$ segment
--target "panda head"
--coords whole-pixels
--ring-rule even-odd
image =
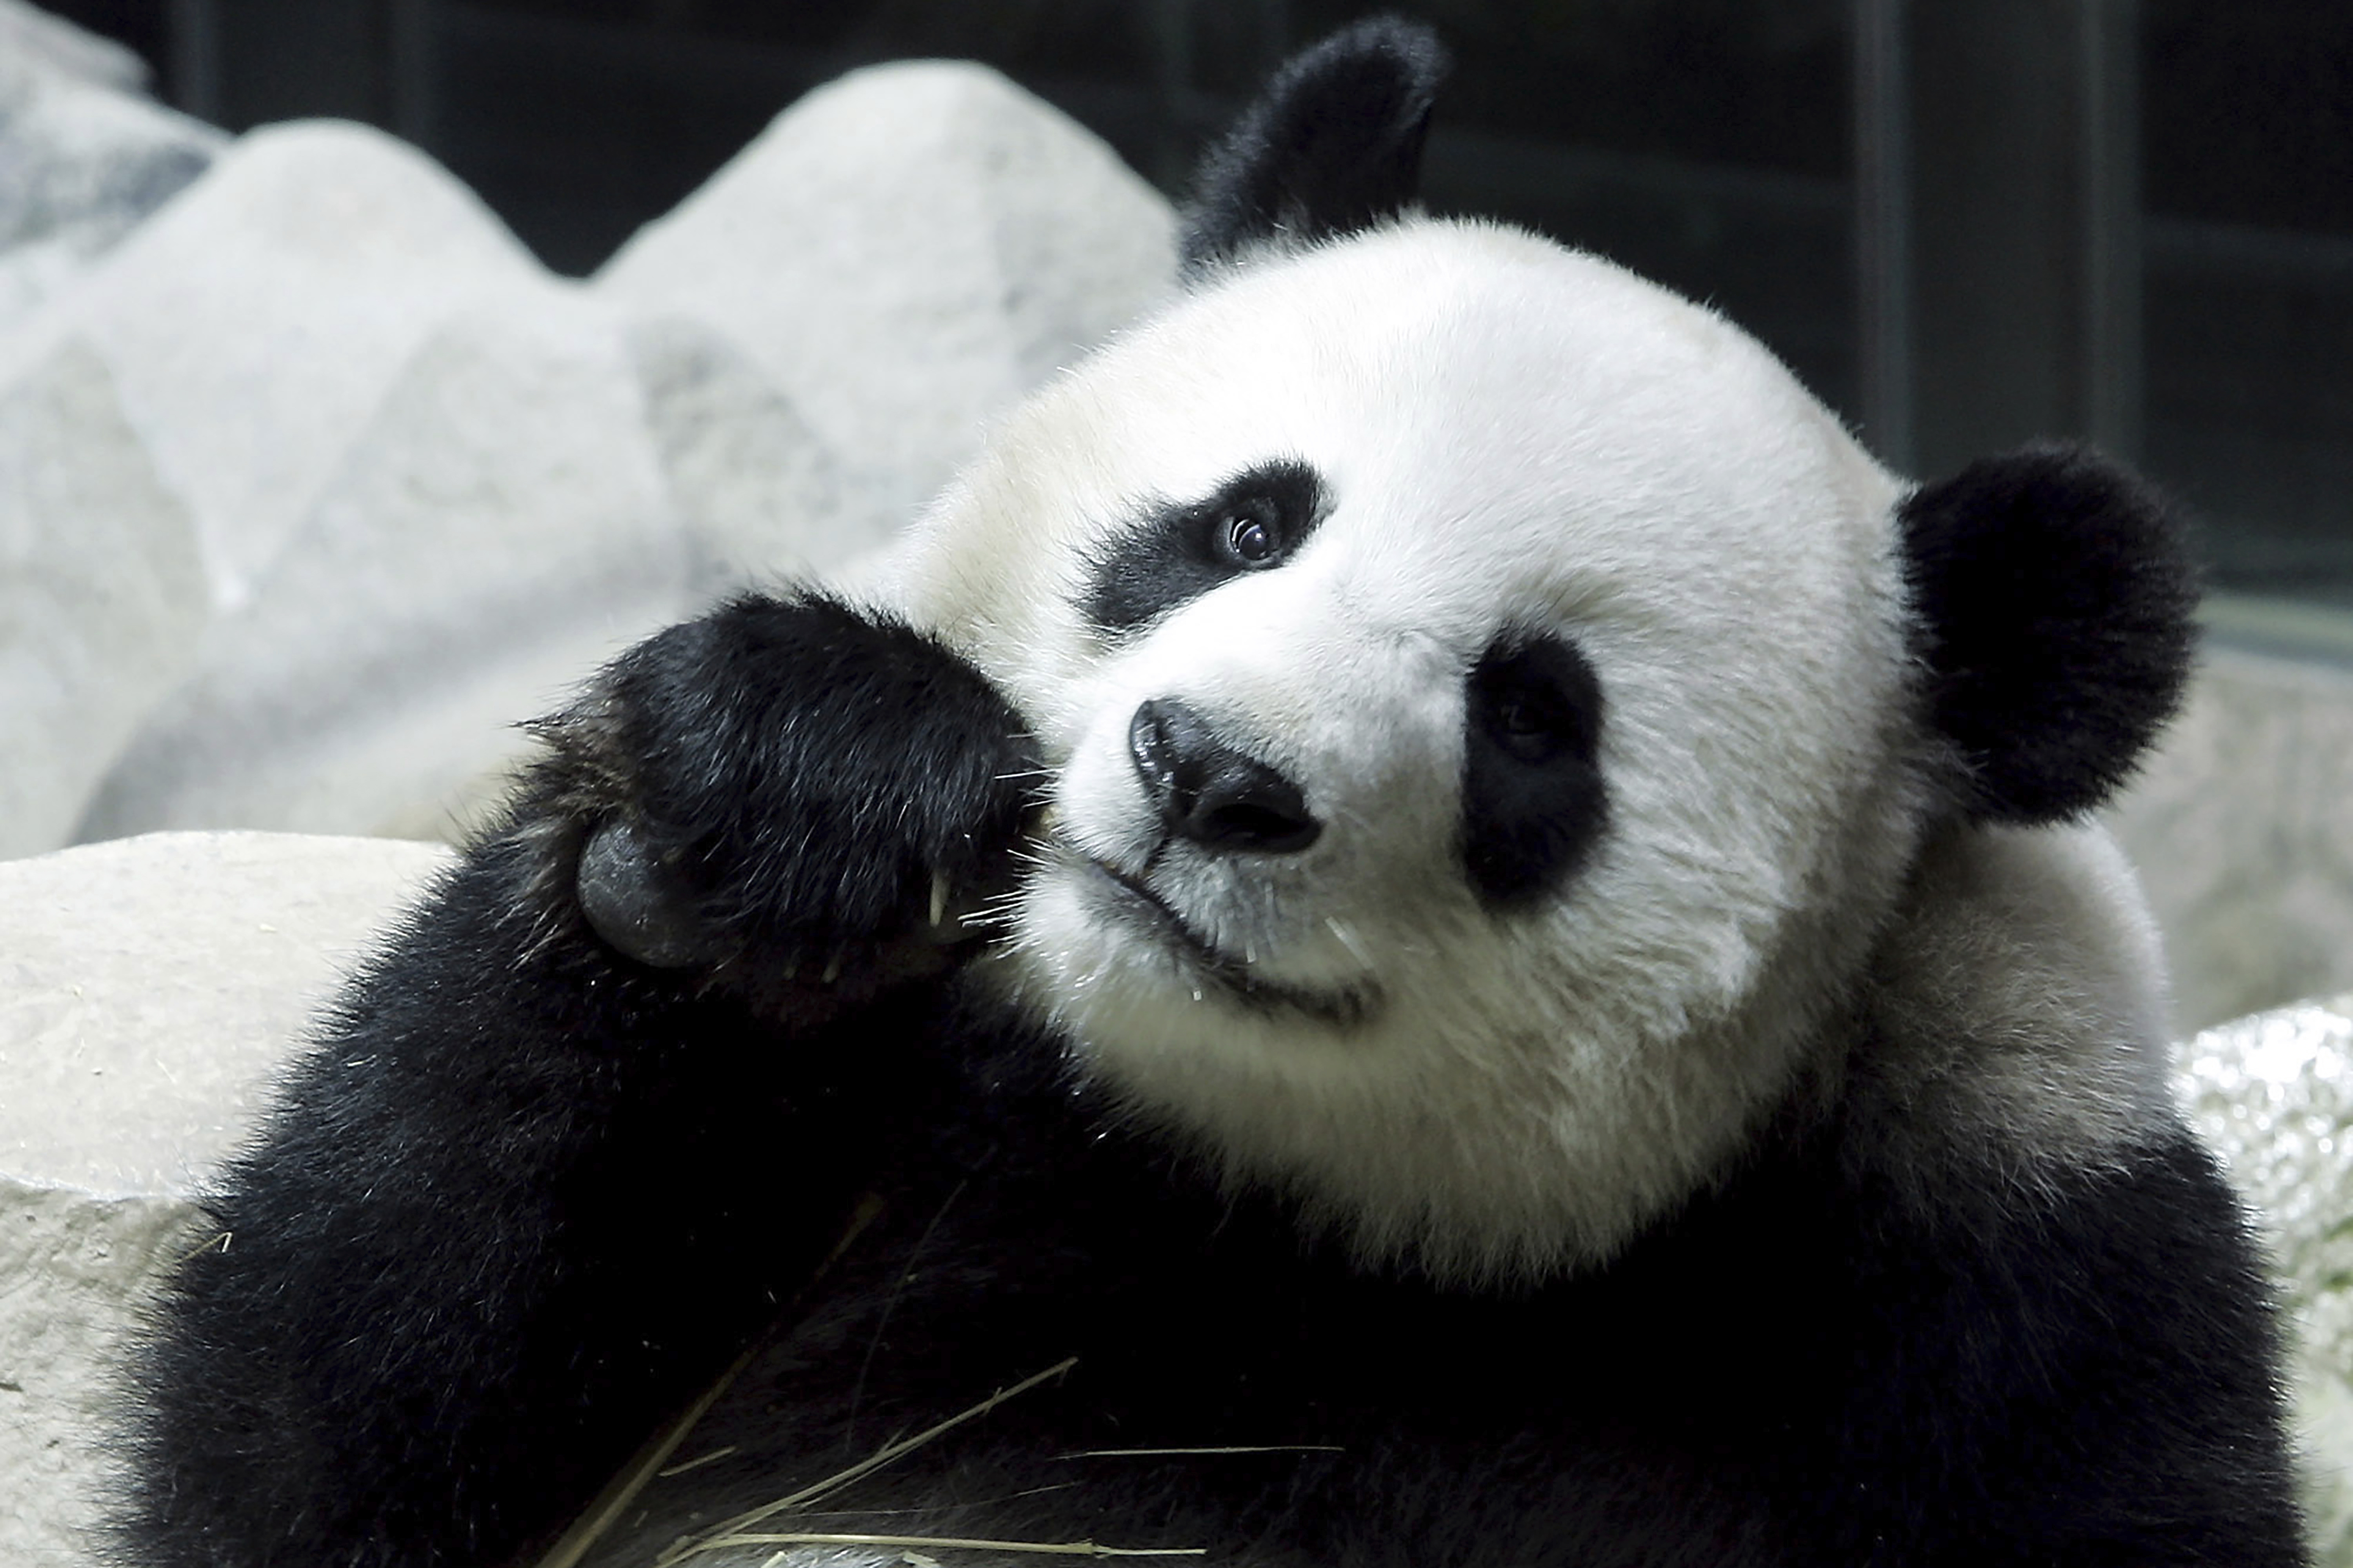
[[[1764,349],[1720,319],[1601,260],[1504,226],[1425,218],[1408,205],[1440,55],[1419,30],[1382,21],[1355,27],[1293,63],[1208,165],[1186,243],[1187,291],[1019,408],[930,513],[899,563],[902,605],[992,676],[1034,726],[1053,769],[1043,827],[992,966],[1018,1000],[1067,1035],[1076,1068],[1140,1121],[1177,1139],[1237,1182],[1281,1186],[1366,1251],[1453,1274],[1529,1273],[1598,1260],[1723,1172],[1778,1110],[1835,1078],[1874,944],[1897,913],[1926,835],[1947,821],[2050,823],[2103,799],[2171,707],[2188,654],[2188,583],[2170,524],[2134,480],[2082,452],[2030,450],[1922,489],[1891,479]]]

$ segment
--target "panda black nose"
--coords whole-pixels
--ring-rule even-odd
[[[1320,836],[1321,824],[1309,813],[1301,789],[1275,770],[1226,745],[1193,709],[1174,699],[1143,702],[1130,722],[1130,749],[1135,770],[1170,831],[1218,852],[1292,853],[1305,849]]]

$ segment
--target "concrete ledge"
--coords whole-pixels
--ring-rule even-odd
[[[240,1140],[310,1016],[377,931],[451,857],[440,847],[399,841],[228,833],[154,835],[0,864],[0,1563],[86,1564],[112,1366],[144,1284],[191,1235],[196,1180]]]

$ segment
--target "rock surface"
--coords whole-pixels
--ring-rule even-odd
[[[247,1134],[271,1075],[287,1058],[308,1016],[372,937],[449,857],[438,847],[395,842],[229,834],[158,836],[0,864],[0,1563],[77,1568],[94,1561],[88,1536],[121,1338],[142,1285],[196,1235],[195,1179]]]
[[[146,68],[132,53],[16,0],[0,0],[0,331],[26,315],[204,170],[226,140],[218,132],[162,108],[141,95]]]
[[[62,346],[0,395],[0,859],[44,850],[68,840],[90,796],[153,704],[184,678],[211,605],[188,514],[154,472],[137,437],[123,420],[112,376],[95,353],[77,341]]]
[[[2353,989],[2353,818],[2346,786],[2353,775],[2353,669],[2221,647],[2210,647],[2185,709],[2137,782],[2108,815],[2111,826],[2138,868],[2164,932],[2174,977],[2176,1028],[2185,1032],[2300,998]]]
[[[569,689],[624,645],[686,614],[685,558],[617,321],[608,310],[550,281],[449,316],[419,343],[381,398],[309,517],[241,611],[217,623],[197,654],[195,673],[156,709],[94,800],[77,835],[85,840],[166,828],[254,824],[280,829],[450,837],[477,819],[527,742],[516,723],[559,707]]]
[[[833,575],[890,542],[905,514],[888,510],[871,490],[846,473],[793,403],[774,388],[744,353],[714,330],[684,318],[649,318],[633,323],[629,342],[649,428],[689,548],[689,593],[702,601],[743,584]]]
[[[932,61],[863,69],[806,96],[672,214],[640,231],[596,278],[597,290],[650,314],[678,314],[707,323],[740,347],[815,428],[851,477],[871,485],[893,517],[926,500],[974,448],[987,418],[1159,298],[1173,279],[1174,218],[1166,203],[1092,135],[984,67]]]
[[[148,81],[148,68],[136,54],[118,43],[89,32],[24,0],[0,0],[0,57],[24,60],[48,73],[88,85],[105,87],[127,93],[143,90]]]
[[[433,163],[393,138],[354,124],[309,122],[266,128],[245,136],[171,206],[106,258],[74,292],[0,343],[0,386],[34,372],[47,358],[81,343],[106,363],[118,387],[123,418],[192,515],[215,600],[224,609],[243,604],[322,493],[403,367],[449,316],[488,296],[544,283],[544,273],[484,206]]]
[[[479,814],[523,742],[512,725],[550,709],[617,647],[742,584],[858,572],[966,451],[984,419],[1145,305],[1174,272],[1170,210],[1089,134],[979,67],[878,68],[813,94],[588,289],[547,276],[469,192],[418,153],[365,128],[313,122],[254,132],[65,296],[0,340],[0,437],[25,469],[0,479],[0,542],[26,608],[0,622],[0,717],[37,743],[0,754],[0,857],[63,842],[184,826],[451,836]]]
[[[2189,1046],[2179,1081],[2194,1122],[2218,1151],[2268,1240],[2295,1337],[2292,1358],[2296,1421],[2305,1447],[2307,1506],[2316,1563],[2338,1568],[2353,1563],[2353,997],[2348,995],[2265,1013],[2203,1032]]]

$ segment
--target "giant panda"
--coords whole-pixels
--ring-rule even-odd
[[[2191,573],[2164,502],[2096,454],[2036,447],[1922,486],[1891,477],[1764,350],[1720,319],[1609,264],[1511,228],[1421,216],[1412,188],[1441,56],[1415,26],[1363,23],[1292,61],[1204,166],[1178,298],[1007,416],[869,596],[748,595],[627,653],[554,720],[514,804],[347,987],[257,1142],[219,1178],[216,1237],[177,1269],[143,1354],[121,1555],[159,1568],[523,1563],[747,1343],[763,1347],[765,1396],[698,1480],[745,1503],[833,1479],[821,1507],[741,1525],[733,1560],[760,1563],[1033,1563],[1039,1551],[1183,1552],[1233,1565],[2289,1564],[2303,1560],[2264,1279],[2232,1198],[2168,1094],[2161,961],[2129,871],[2087,815],[2119,784],[2175,703],[2190,654]]]

